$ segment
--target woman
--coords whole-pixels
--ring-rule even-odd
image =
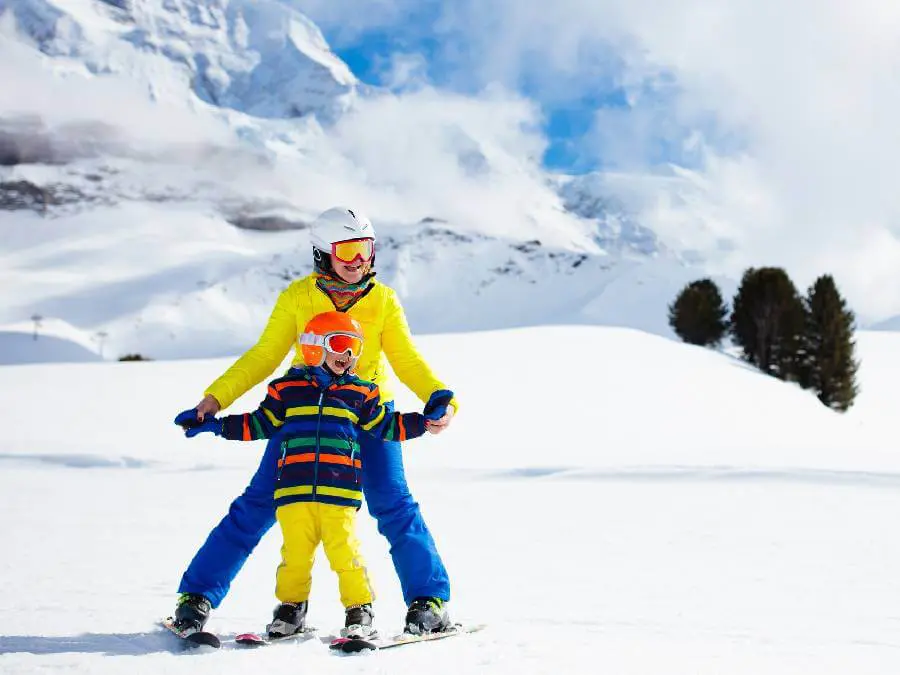
[[[303,363],[298,337],[311,317],[325,311],[344,311],[362,325],[366,342],[356,368],[360,378],[375,382],[392,410],[392,395],[387,382],[385,356],[398,378],[424,402],[435,392],[449,388],[433,374],[412,342],[405,314],[394,291],[374,279],[375,231],[370,221],[361,212],[336,207],[323,212],[311,228],[315,272],[292,283],[281,294],[259,341],[210,386],[195,409],[197,419],[221,411],[276,369],[294,345],[296,362]],[[367,438],[361,444],[364,495],[370,514],[377,520],[379,532],[388,539],[393,561],[408,608],[405,623],[407,630],[414,633],[443,631],[451,624],[444,604],[450,600],[449,579],[432,537],[406,484],[400,444]],[[267,446],[262,462],[242,495],[233,501],[228,513],[213,530],[182,576],[175,616],[176,624],[183,629],[202,630],[211,609],[218,606],[229,590],[230,584],[260,539],[275,522],[273,494],[279,446],[275,438]],[[445,416],[427,426],[432,433],[440,433],[450,424],[457,405],[453,400]]]

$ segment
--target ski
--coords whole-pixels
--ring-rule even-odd
[[[382,639],[378,638],[371,639],[361,638],[337,638],[330,643],[330,649],[343,653],[355,653],[370,650],[380,650],[418,643],[438,640],[482,630],[487,624],[479,624],[467,626],[456,622],[449,630],[436,633],[415,634],[405,633]]]
[[[313,627],[308,627],[303,630],[294,634],[282,637],[270,637],[264,633],[260,634],[251,632],[239,634],[235,638],[235,644],[247,647],[261,647],[284,642],[309,639],[315,636],[317,629]]]
[[[160,624],[167,629],[173,634],[188,644],[195,646],[205,646],[217,649],[221,647],[221,641],[218,636],[213,633],[206,631],[186,630],[182,630],[175,627],[173,617],[168,617],[160,621]]]

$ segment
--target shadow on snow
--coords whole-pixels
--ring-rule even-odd
[[[179,653],[183,652],[206,653],[206,649],[199,649],[160,629],[155,631],[139,633],[87,633],[75,636],[0,636],[0,654],[27,653],[39,655],[75,653],[87,653],[118,656],[130,656],[160,653]]]

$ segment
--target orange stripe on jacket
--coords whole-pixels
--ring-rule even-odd
[[[399,436],[398,440],[402,442],[407,439],[407,432],[403,420],[402,416],[398,416],[397,418],[399,429]]]
[[[268,388],[268,392],[271,397],[279,401],[281,401],[280,389],[277,388],[269,384]]]
[[[331,464],[339,464],[349,466],[353,466],[356,468],[361,468],[361,460],[357,459],[351,462],[351,458],[346,456],[327,454],[320,454],[320,462]],[[315,453],[303,453],[296,455],[291,455],[282,460],[278,459],[278,468],[288,464],[315,462]]]
[[[243,441],[249,441],[253,440],[250,431],[249,422],[250,414],[246,412],[243,416]]]
[[[316,386],[314,383],[303,380],[297,379],[278,383],[269,386],[274,388],[280,394],[281,390],[287,387],[298,386]]]
[[[368,401],[370,392],[370,388],[362,386],[349,384],[344,385],[340,385],[334,388],[334,391],[346,390],[353,391],[366,395]]]

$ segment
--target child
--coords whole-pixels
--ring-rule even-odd
[[[310,320],[299,339],[305,366],[291,368],[286,375],[269,383],[267,396],[255,412],[206,419],[200,424],[193,411],[186,411],[175,419],[189,437],[208,431],[230,440],[252,441],[277,436],[281,446],[274,497],[277,518],[283,533],[282,561],[276,572],[276,596],[280,602],[266,631],[273,637],[287,636],[305,629],[312,567],[317,546],[321,541],[333,569],[337,573],[342,603],[346,612],[344,636],[374,636],[372,602],[374,598],[354,529],[355,517],[362,500],[358,435],[361,430],[391,441],[404,441],[424,435],[427,421],[441,419],[454,394],[444,389],[432,394],[423,414],[390,412],[380,403],[378,386],[352,374],[362,350],[363,339],[361,326],[347,314],[335,311],[318,314]]]

